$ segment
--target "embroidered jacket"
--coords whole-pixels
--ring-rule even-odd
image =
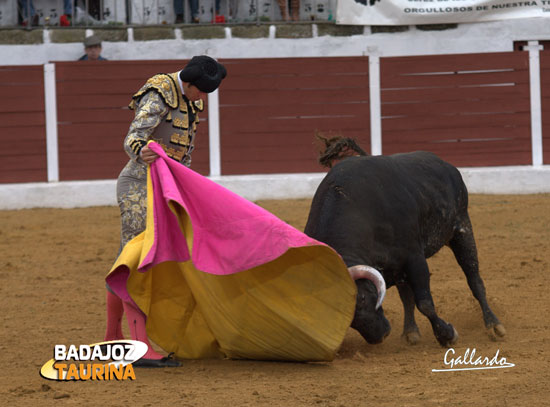
[[[166,152],[168,156],[185,165],[189,166],[191,162],[191,153],[194,148],[194,140],[199,119],[198,113],[203,110],[203,101],[190,102],[183,94],[178,82],[178,73],[158,74],[149,79],[145,84],[133,97],[129,107],[136,112],[124,143],[125,149],[132,161],[142,163],[139,153],[148,140],[153,140],[160,144]]]

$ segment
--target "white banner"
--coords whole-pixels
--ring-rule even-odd
[[[550,17],[550,0],[400,0],[359,0],[367,4],[358,3],[354,0],[338,0],[336,22],[338,24],[353,25],[404,25],[427,24],[460,23],[500,20],[516,18]]]

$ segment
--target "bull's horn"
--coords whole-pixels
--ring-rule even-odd
[[[364,265],[357,265],[348,268],[349,273],[354,280],[361,279],[367,279],[373,282],[377,289],[378,295],[378,299],[376,305],[376,310],[380,307],[384,299],[386,292],[386,286],[385,281],[383,277],[380,272],[372,267]]]

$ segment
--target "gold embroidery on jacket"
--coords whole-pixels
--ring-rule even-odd
[[[202,99],[200,99],[194,102],[194,107],[200,112],[202,112],[204,109],[204,103]]]
[[[146,93],[150,90],[154,90],[159,93],[164,101],[170,108],[174,109],[178,107],[178,95],[181,93],[177,91],[177,79],[175,82],[172,75],[164,74],[157,74],[147,80],[145,84],[137,93],[133,95],[132,100],[129,105],[129,109],[135,110],[137,101]]]
[[[173,124],[173,127],[181,129],[188,129],[189,125],[189,119],[188,115],[186,115],[182,118],[174,118]]]
[[[135,108],[139,105],[139,115],[137,112],[135,121],[139,120],[139,126],[151,128],[149,132],[143,131],[136,135],[128,136],[127,147],[133,154],[137,155],[141,149],[144,138],[151,139],[157,142],[161,145],[168,156],[188,166],[190,165],[191,159],[190,155],[194,148],[193,144],[199,119],[199,112],[204,110],[204,104],[202,100],[193,102],[186,99],[179,84],[177,72],[169,74],[159,74],[149,79],[143,87],[134,95],[130,108]],[[168,111],[163,116],[148,114],[158,110],[157,105],[163,102],[167,105]],[[155,124],[152,119],[157,120]],[[151,122],[150,126],[146,125]]]
[[[131,149],[135,155],[139,155],[139,154],[141,150],[146,144],[147,143],[142,140],[134,140],[130,142],[129,145]]]
[[[190,143],[190,139],[187,129],[183,134],[175,133],[171,134],[170,142],[179,145],[183,146],[188,147]]]
[[[171,147],[163,146],[166,153],[169,157],[174,159],[178,161],[179,162],[182,160],[186,153],[186,149],[176,149]]]

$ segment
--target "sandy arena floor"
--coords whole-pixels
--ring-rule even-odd
[[[416,313],[423,338],[417,346],[409,346],[401,339],[402,309],[396,288],[391,289],[384,304],[386,314],[392,325],[392,333],[382,345],[368,345],[351,329],[333,363],[309,364],[219,360],[188,361],[178,369],[150,370],[136,369],[136,380],[116,382],[51,382],[40,377],[39,369],[52,356],[54,344],[89,344],[103,339],[105,300],[104,277],[111,265],[118,248],[119,220],[117,207],[63,210],[53,209],[0,211],[0,277],[0,307],[2,314],[0,337],[0,404],[23,406],[73,405],[84,406],[212,406],[332,406],[549,406],[550,384],[550,299],[548,295],[550,256],[550,194],[521,196],[471,196],[470,211],[478,246],[481,270],[491,306],[507,330],[507,337],[499,342],[492,342],[485,332],[480,311],[450,250],[445,248],[430,260],[433,296],[440,316],[454,325],[461,337],[454,349],[457,356],[474,347],[478,355],[492,357],[497,353],[517,366],[505,369],[435,373],[430,370],[444,368],[443,360],[446,350],[438,345],[425,318]],[[309,208],[309,200],[264,201],[259,204],[303,231]]]

